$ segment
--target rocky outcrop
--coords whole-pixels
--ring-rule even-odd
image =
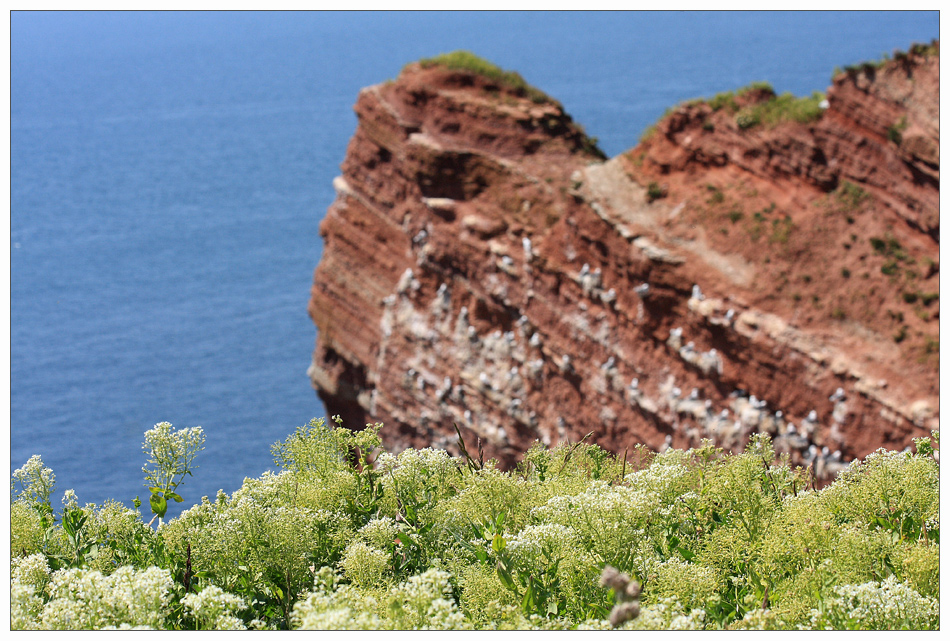
[[[384,442],[391,449],[432,445],[457,451],[456,424],[472,452],[479,440],[486,454],[510,466],[536,439],[548,444],[585,437],[617,453],[636,445],[689,447],[708,437],[727,449],[741,448],[752,431],[770,432],[795,462],[812,462],[820,474],[881,446],[900,449],[938,425],[938,58],[922,48],[881,67],[871,65],[837,75],[820,112],[805,118],[755,122],[778,99],[766,87],[738,93],[725,102],[695,101],[675,108],[639,146],[608,161],[556,102],[479,74],[437,66],[409,65],[395,81],[362,90],[355,107],[359,122],[335,185],[337,196],[320,227],[325,244],[308,307],[319,334],[309,376],[328,409],[352,426],[382,421]]]

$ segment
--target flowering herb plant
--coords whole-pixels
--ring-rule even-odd
[[[618,457],[588,442],[532,445],[515,471],[500,471],[495,462],[428,448],[392,454],[381,450],[377,424],[356,432],[315,419],[272,448],[279,471],[248,479],[230,496],[221,490],[166,522],[161,519],[205,441],[200,427],[177,431],[163,422],[144,435],[154,529],[138,510],[114,501],[81,506],[72,490],[66,490],[60,514],[51,506],[56,476],[34,455],[11,479],[11,628],[16,629],[637,629],[939,629],[939,473],[937,432],[902,452],[880,450],[852,463],[826,488],[810,485],[807,474],[776,455],[767,436],[754,435],[744,451],[734,455],[711,446],[655,453],[644,447]]]

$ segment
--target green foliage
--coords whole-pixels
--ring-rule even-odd
[[[167,511],[167,501],[170,499],[180,503],[184,499],[175,491],[187,475],[191,476],[196,456],[204,448],[205,436],[201,427],[193,427],[175,431],[169,422],[161,422],[145,433],[145,441],[143,449],[149,457],[147,464],[142,468],[150,495],[149,503],[152,511],[160,520]]]
[[[907,129],[908,123],[905,115],[897,122],[887,128],[886,135],[889,140],[897,145],[900,145],[902,141],[902,132]]]
[[[34,454],[24,466],[14,471],[11,480],[11,504],[18,503],[31,508],[39,514],[42,527],[47,527],[53,523],[53,510],[50,502],[50,498],[55,487],[55,475],[52,470],[44,465],[40,456]]]
[[[933,302],[939,299],[939,292],[919,292],[918,295],[920,299],[924,306],[929,306]]]
[[[935,629],[939,626],[939,608],[936,600],[919,594],[910,587],[891,576],[880,582],[870,582],[857,585],[845,585],[834,587],[810,613],[809,629],[850,630],[912,630]]]
[[[722,92],[717,94],[708,101],[709,106],[715,111],[726,109],[734,114],[739,108],[735,100],[735,92]]]
[[[288,437],[286,441],[275,443],[271,448],[272,457],[277,465],[300,476],[313,476],[325,478],[334,472],[345,469],[346,435],[345,431],[328,428],[324,419],[311,419],[308,426],[297,427],[294,433]]]
[[[842,181],[835,192],[835,198],[839,205],[847,211],[855,211],[870,198],[870,194],[857,185],[848,181]]]
[[[753,106],[745,108],[739,111],[735,119],[736,123],[740,129],[747,129],[755,126],[761,123],[760,111]]]
[[[806,124],[818,120],[824,111],[821,106],[824,96],[817,92],[808,97],[797,98],[788,92],[777,96],[769,83],[755,82],[736,91],[724,92],[717,94],[706,101],[713,111],[723,110],[735,116],[735,120],[740,129],[748,129],[761,124],[770,127],[789,121]],[[765,99],[754,102],[743,107],[740,106],[742,99],[752,93],[762,94]]]
[[[496,65],[468,51],[458,50],[448,53],[444,53],[430,58],[420,59],[419,64],[424,68],[439,66],[452,70],[463,71],[479,75],[489,79],[504,87],[514,91],[520,95],[526,96],[536,103],[557,103],[543,92],[528,84],[519,73],[502,69]]]
[[[911,45],[907,53],[900,50],[895,50],[892,58],[885,52],[878,61],[868,61],[853,65],[846,66],[843,71],[852,77],[861,72],[868,73],[873,73],[884,66],[892,60],[902,62],[907,58],[908,54],[926,57],[939,56],[939,40],[934,40],[928,44],[916,43]],[[842,71],[841,67],[835,67],[833,78],[843,72]]]
[[[707,201],[708,204],[719,204],[724,203],[725,197],[722,191],[713,185],[707,185],[707,189],[712,193]]]
[[[724,109],[733,114],[739,111],[739,105],[736,99],[744,97],[753,92],[762,92],[766,94],[774,95],[774,90],[771,84],[766,82],[754,82],[736,91],[721,92],[717,94],[712,98],[705,101],[715,112]]]
[[[68,490],[59,516],[50,505],[54,476],[37,457],[13,474],[11,514],[11,628],[22,629],[141,627],[168,629],[607,629],[615,625],[627,629],[936,629],[939,587],[938,435],[914,440],[915,452],[879,451],[853,463],[823,490],[807,489],[805,473],[776,456],[768,436],[754,435],[744,453],[729,455],[711,445],[656,454],[641,446],[619,457],[583,440],[550,448],[534,443],[516,470],[504,473],[492,462],[430,449],[378,454],[378,425],[354,432],[315,420],[272,448],[283,471],[248,480],[230,497],[222,491],[152,530],[137,511],[116,502],[81,507]],[[620,594],[599,580],[607,566],[640,584],[639,603],[622,603],[630,616],[615,617]]]
[[[909,49],[909,53],[926,57],[933,56],[939,56],[939,40],[932,40],[929,44],[915,43]],[[898,58],[898,53],[895,53],[895,58]]]
[[[656,182],[649,182],[647,189],[647,201],[651,202],[664,197],[668,194],[665,187]]]
[[[821,106],[824,96],[816,91],[813,96],[798,98],[789,93],[785,93],[779,96],[773,96],[765,101],[754,103],[740,110],[736,115],[736,122],[740,129],[747,129],[761,124],[767,127],[772,127],[785,122],[794,122],[804,124],[813,122],[821,118],[824,110]]]
[[[783,219],[773,219],[771,223],[772,225],[772,230],[769,237],[769,243],[787,244],[791,234],[795,226],[790,217],[786,215]]]

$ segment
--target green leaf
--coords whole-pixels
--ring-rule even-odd
[[[530,583],[527,588],[521,604],[522,610],[526,613],[530,613],[534,611],[536,607],[534,592]]]
[[[165,498],[156,494],[152,494],[149,501],[152,512],[162,518],[165,514],[167,510],[167,502]]]
[[[165,494],[166,497],[174,500],[175,501],[180,503],[183,502],[183,498],[179,495],[173,492],[169,492]]]
[[[505,587],[517,594],[517,590],[512,577],[507,568],[506,569],[500,560],[495,567],[499,578]]]
[[[504,550],[506,546],[506,542],[501,534],[495,534],[492,540],[492,547],[493,551],[497,554]]]

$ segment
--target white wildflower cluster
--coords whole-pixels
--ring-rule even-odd
[[[545,505],[533,509],[531,513],[533,517],[540,521],[570,526],[578,536],[585,540],[594,542],[612,540],[619,534],[630,531],[660,507],[656,497],[639,490],[624,486],[612,485],[604,481],[597,480],[592,482],[586,491],[574,496],[555,496],[548,500]]]
[[[466,629],[471,627],[464,615],[459,609],[454,600],[439,598],[433,600],[429,605],[425,615],[426,621],[422,629],[431,630],[459,630]]]
[[[375,467],[377,471],[384,474],[394,469],[398,466],[398,460],[397,456],[387,451],[382,451],[377,456],[375,460]]]
[[[323,589],[313,592],[295,603],[291,616],[291,623],[295,629],[323,630],[356,630],[383,629],[387,627],[376,613],[377,601],[370,597],[363,596],[352,585],[343,585],[331,592]]]
[[[38,591],[33,585],[16,582],[11,582],[10,599],[10,630],[23,630],[40,629],[39,621],[43,608],[43,601]]]
[[[686,612],[677,598],[673,597],[667,597],[654,604],[641,608],[640,616],[624,625],[624,629],[655,630],[700,630],[704,628],[706,614],[704,609],[696,608]]]
[[[383,482],[387,492],[391,492],[409,504],[426,503],[443,498],[445,490],[450,487],[449,481],[453,475],[458,476],[458,462],[443,450],[427,448],[417,450],[409,448],[403,451],[396,457],[389,457],[377,462],[377,471],[383,475]]]
[[[40,554],[34,554],[29,556],[11,559],[11,581],[10,604],[11,630],[38,629],[40,616],[43,609],[43,600],[41,596],[44,592],[50,576],[50,569],[44,555]]]
[[[24,466],[14,471],[11,478],[11,501],[21,500],[32,506],[48,505],[55,486],[55,476],[52,470],[44,465],[42,458],[38,455],[33,455]]]
[[[314,572],[313,592],[328,594],[333,592],[339,584],[339,576],[334,568],[329,566],[323,566]]]
[[[286,470],[276,473],[267,469],[260,477],[254,479],[246,478],[242,486],[232,493],[231,498],[234,503],[243,499],[248,500],[266,502],[273,502],[282,498],[288,498],[292,493],[295,481],[292,473]]]
[[[443,478],[451,473],[457,473],[457,461],[450,456],[445,450],[430,448],[414,449],[410,448],[405,450],[396,456],[386,453],[380,454],[377,460],[377,470],[383,473],[393,472],[398,481],[410,480],[410,475],[424,472],[428,475]]]
[[[188,470],[193,469],[193,463],[196,456],[204,447],[205,435],[201,427],[194,427],[173,431],[173,426],[167,422],[162,422],[145,432],[144,452],[149,456],[148,463],[142,468],[149,482],[158,487],[165,488],[181,479]]]
[[[911,453],[900,451],[892,451],[885,448],[880,448],[866,456],[863,460],[856,458],[852,460],[847,468],[840,473],[838,478],[839,482],[833,485],[843,485],[848,482],[852,482],[859,481],[866,472],[872,469],[894,465],[900,466],[909,460]]]
[[[773,630],[786,629],[787,626],[784,621],[779,618],[773,610],[760,608],[749,609],[742,618],[730,624],[729,629],[736,630]]]
[[[611,630],[614,628],[607,619],[588,619],[579,623],[575,628],[577,631],[602,631]]]
[[[916,630],[923,629],[936,629],[939,621],[939,602],[935,599],[921,595],[906,584],[897,581],[896,577],[891,576],[882,581],[838,586],[833,589],[834,595],[826,600],[823,608],[812,610],[809,614],[811,618],[810,629]]]
[[[451,575],[446,571],[434,568],[430,568],[420,575],[413,576],[393,589],[390,594],[398,608],[404,614],[400,627],[419,629],[427,628],[440,629],[452,629],[464,625],[464,618],[452,597]]]
[[[357,586],[368,587],[378,585],[384,582],[390,567],[390,556],[384,551],[366,544],[362,541],[354,541],[345,550],[341,565],[347,578]]]
[[[331,630],[342,629],[425,629],[456,630],[471,627],[452,596],[451,575],[443,570],[432,568],[392,588],[378,599],[362,593],[355,585],[338,585],[322,580],[317,588],[295,604],[291,619],[294,628]]]
[[[688,468],[682,463],[665,461],[663,457],[659,457],[650,466],[642,470],[630,473],[625,476],[625,480],[633,488],[648,492],[668,492],[668,488],[675,487],[675,482],[688,472]]]
[[[198,624],[199,629],[208,630],[241,630],[246,629],[241,620],[234,613],[244,609],[248,606],[241,597],[226,592],[217,586],[209,585],[196,594],[187,594],[181,601],[186,610],[194,616]]]
[[[216,583],[224,589],[235,591],[233,567],[244,566],[252,573],[267,574],[277,572],[291,583],[291,593],[307,589],[313,584],[309,558],[318,559],[336,557],[352,537],[352,530],[345,515],[338,512],[291,505],[294,488],[291,473],[283,472],[275,475],[266,474],[259,479],[249,480],[227,501],[215,503],[203,503],[183,513],[181,517],[162,527],[160,531],[166,539],[190,543],[193,564],[219,577]]]
[[[152,567],[140,571],[126,565],[117,569],[113,574],[106,576],[95,570],[73,568],[52,573],[48,589],[50,598],[40,614],[37,628],[45,629],[100,629],[125,625],[132,627],[162,628],[170,601],[173,581],[168,570]]]
[[[557,536],[564,538],[566,545],[557,550],[562,562],[557,569],[562,588],[577,597],[586,592],[600,571],[598,562],[621,563],[628,569],[639,573],[648,571],[657,556],[644,528],[657,514],[655,497],[651,497],[640,491],[621,485],[612,486],[603,481],[593,481],[587,491],[574,496],[554,497],[531,512],[532,518],[549,526],[558,525],[568,529],[558,531]]]
[[[720,579],[717,573],[713,568],[688,562],[677,558],[670,558],[656,564],[652,569],[656,576],[653,587],[654,593],[662,597],[671,597],[675,596],[684,607],[689,608],[701,605],[711,596],[719,593],[720,587]]]
[[[396,536],[400,530],[397,524],[391,517],[385,517],[375,518],[371,520],[358,531],[358,535],[368,544],[372,547],[383,550],[394,541]]]
[[[577,536],[572,528],[556,523],[545,523],[537,525],[530,525],[526,527],[508,542],[506,548],[517,564],[524,566],[532,566],[543,562],[544,551],[558,559],[577,550],[578,543]]]
[[[38,593],[42,593],[50,577],[51,570],[44,555],[39,553],[23,557],[16,557],[11,560],[11,584],[17,583],[34,587]]]
[[[64,492],[62,503],[65,509],[74,509],[79,508],[78,499],[74,490],[73,489],[69,489]]]

